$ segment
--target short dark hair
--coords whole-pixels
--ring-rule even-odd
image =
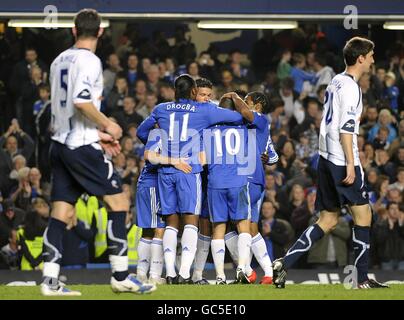
[[[194,79],[188,74],[183,74],[176,78],[174,85],[175,87],[175,98],[176,100],[183,99],[190,99],[191,97],[191,92],[193,88],[196,88],[196,84]]]
[[[325,55],[318,53],[316,53],[315,56],[315,60],[319,65],[323,66],[323,67],[327,65],[327,60],[325,56]]]
[[[283,79],[282,80],[280,86],[282,89],[286,89],[293,90],[294,88],[294,81],[291,77],[287,77]]]
[[[44,90],[50,93],[50,88],[49,84],[40,84],[38,87],[38,91],[40,90]]]
[[[205,78],[200,78],[196,80],[196,86],[199,88],[208,88],[212,89],[213,87],[213,85],[211,81]]]
[[[388,202],[387,207],[386,205],[386,209],[391,209],[389,208],[393,205],[397,205],[399,208],[399,204],[396,202]]]
[[[74,22],[77,32],[77,38],[84,37],[93,37],[97,38],[101,23],[101,18],[97,11],[93,9],[81,9],[75,17]]]
[[[248,93],[246,97],[244,98],[251,97],[254,104],[261,103],[262,109],[264,111],[268,111],[269,107],[269,100],[266,94],[263,93],[258,91],[255,91]]]
[[[271,98],[270,105],[270,112],[271,112],[280,107],[284,107],[285,103],[284,102],[281,98],[276,97],[272,99]]]
[[[343,54],[345,62],[347,66],[351,66],[355,65],[359,56],[365,56],[374,49],[374,44],[372,41],[365,38],[359,37],[354,37],[348,41],[343,49]]]

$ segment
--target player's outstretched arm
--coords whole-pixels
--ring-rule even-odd
[[[122,130],[119,125],[109,119],[102,113],[98,110],[96,108],[91,102],[85,102],[83,103],[75,103],[75,107],[83,113],[85,117],[96,124],[99,130],[104,131],[110,134],[115,140],[119,140],[122,135]]]
[[[147,143],[148,137],[150,132],[155,126],[157,122],[153,114],[148,117],[141,123],[137,129],[137,136],[142,143],[145,144]]]
[[[153,164],[170,165],[174,166],[177,169],[185,173],[191,173],[192,171],[192,167],[186,162],[188,158],[173,158],[165,156],[162,155],[157,152],[149,150],[146,150],[144,156],[145,160],[147,160]]]
[[[237,93],[233,92],[230,92],[223,95],[222,98],[229,98],[233,100],[236,110],[241,114],[244,119],[251,123],[254,121],[254,113],[250,110],[248,106],[244,101],[244,100],[239,97]]]

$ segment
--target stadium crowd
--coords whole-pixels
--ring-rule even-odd
[[[222,52],[212,44],[207,51],[197,53],[194,43],[186,37],[185,28],[176,28],[174,45],[170,45],[163,31],[154,31],[152,38],[141,38],[137,29],[129,25],[116,47],[107,35],[100,42],[97,52],[104,65],[104,91],[102,101],[102,111],[117,122],[126,132],[121,140],[122,153],[113,158],[113,162],[124,183],[124,189],[133,204],[127,219],[130,263],[136,264],[136,249],[141,233],[133,218],[137,179],[144,165],[143,153],[144,147],[136,135],[138,125],[150,114],[156,104],[174,100],[173,82],[176,76],[188,72],[194,79],[207,78],[214,83],[213,100],[217,102],[224,93],[238,90],[239,94],[255,91],[263,92],[269,97],[270,107],[265,111],[271,123],[271,135],[279,156],[278,164],[267,168],[265,198],[262,206],[260,227],[272,260],[284,255],[286,250],[317,217],[314,205],[316,193],[316,166],[318,159],[318,135],[326,86],[335,74],[343,71],[344,63],[338,49],[331,46],[325,34],[309,28],[277,33],[267,32],[251,48],[248,57],[238,49]],[[41,58],[36,49],[17,36],[14,29],[7,29],[0,38],[0,268],[29,270],[41,268],[42,235],[47,225],[50,209],[50,187],[51,181],[48,155],[50,143],[50,88],[48,83],[49,67]],[[359,142],[360,155],[374,216],[371,237],[372,267],[386,270],[397,269],[404,270],[404,202],[404,104],[404,43],[397,42],[382,56],[375,56],[376,63],[371,72],[359,80],[364,105]],[[65,250],[62,265],[73,268],[83,267],[90,262],[106,262],[106,211],[94,196],[83,195],[76,204],[77,217],[67,228],[64,244]],[[352,219],[345,208],[334,231],[319,241],[299,264],[299,268],[337,268],[352,263],[351,232]]]

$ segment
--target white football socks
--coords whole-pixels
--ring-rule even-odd
[[[195,282],[203,279],[203,273],[208,255],[211,241],[211,237],[200,234],[199,233],[197,244],[197,249],[195,257],[194,267],[192,280]]]
[[[232,259],[235,264],[238,265],[238,258],[239,260],[238,251],[238,235],[236,231],[231,231],[225,235],[225,242],[226,246],[230,253]]]
[[[216,272],[216,277],[225,280],[226,278],[224,271],[225,250],[225,243],[224,239],[213,239],[211,242],[211,250]]]
[[[267,251],[267,249],[265,241],[262,237],[260,233],[259,233],[253,238],[252,239],[251,248],[253,253],[261,267],[265,273],[265,276],[272,277],[273,275],[272,263]]]
[[[143,276],[147,277],[147,274],[149,270],[150,264],[151,250],[151,246],[152,240],[141,238],[138,245],[138,257],[137,272],[137,276]]]
[[[181,263],[179,274],[182,278],[186,279],[190,278],[190,270],[195,257],[196,250],[197,246],[198,236],[198,229],[196,226],[189,224],[185,225],[181,241],[182,248]]]
[[[166,276],[172,277],[176,277],[175,262],[176,258],[177,244],[177,236],[178,230],[172,227],[168,226],[167,226],[164,233],[163,240],[164,258],[166,269]]]
[[[150,270],[150,277],[155,278],[161,278],[161,277],[163,270],[164,263],[163,244],[163,240],[158,238],[153,238],[151,246]]]
[[[251,234],[247,233],[240,233],[238,237],[238,253],[239,259],[238,264],[238,268],[242,268],[241,269],[244,273],[248,262],[251,249]]]

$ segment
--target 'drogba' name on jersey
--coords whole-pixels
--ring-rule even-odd
[[[195,106],[190,104],[179,104],[171,103],[173,104],[169,104],[166,106],[166,110],[170,110],[174,109],[187,111],[191,112],[195,112],[196,110]]]

